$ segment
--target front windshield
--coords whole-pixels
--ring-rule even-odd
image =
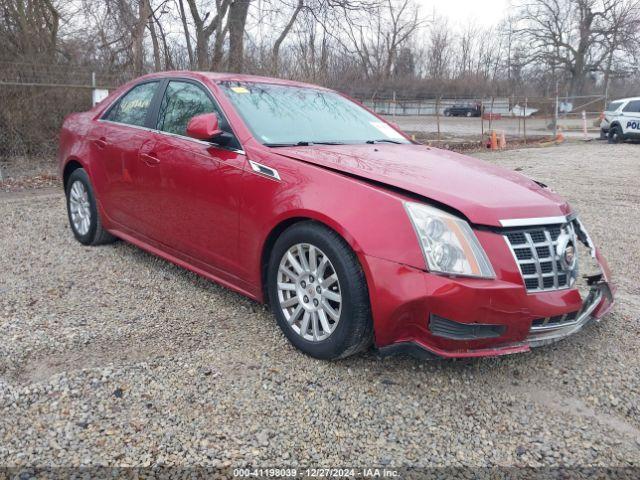
[[[239,82],[222,82],[221,86],[254,135],[261,143],[271,146],[303,145],[308,144],[360,144],[370,142],[409,143],[400,133],[358,105],[335,93],[318,89],[260,83]]]

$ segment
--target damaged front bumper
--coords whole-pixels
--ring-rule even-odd
[[[519,269],[514,271],[513,255],[503,238],[491,232],[478,232],[478,236],[491,255],[498,277],[491,280],[445,277],[384,260],[367,257],[368,277],[374,285],[373,291],[382,292],[371,298],[377,347],[381,355],[404,352],[449,358],[488,357],[529,351],[531,348],[553,343],[574,334],[610,311],[614,302],[615,287],[611,282],[611,273],[606,262],[586,235],[582,239],[590,251],[581,258],[591,260],[592,268],[585,268],[571,287],[547,291],[526,291]]]
[[[386,356],[400,354],[408,354],[415,357],[424,358],[440,357],[445,358],[459,358],[490,357],[525,352],[533,348],[551,344],[566,338],[578,332],[594,321],[598,322],[603,316],[611,310],[614,302],[612,288],[606,281],[601,281],[592,286],[580,310],[573,316],[569,314],[558,315],[532,321],[528,334],[522,341],[505,341],[505,337],[497,338],[492,342],[487,338],[478,337],[473,341],[456,340],[448,338],[449,343],[443,348],[442,344],[436,344],[427,336],[417,336],[411,339],[404,340],[378,348],[380,356]]]
[[[548,319],[537,324],[532,324],[529,336],[527,338],[526,343],[531,347],[541,346],[553,343],[569,336],[579,331],[593,320],[598,320],[603,315],[602,311],[597,318],[593,314],[604,299],[611,309],[613,302],[613,295],[610,287],[607,282],[601,281],[591,288],[587,296],[581,309],[574,318],[569,318],[566,314],[561,318],[556,320]]]

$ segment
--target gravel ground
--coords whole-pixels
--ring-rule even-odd
[[[0,467],[199,465],[220,466],[503,466],[640,466],[640,277],[640,227],[639,146],[592,143],[537,149],[515,150],[480,156],[533,177],[564,193],[581,213],[582,219],[608,258],[619,286],[617,307],[605,320],[558,344],[520,355],[472,361],[424,361],[402,357],[380,359],[372,352],[334,363],[313,360],[294,350],[279,331],[272,316],[261,306],[122,242],[92,249],[76,244],[68,227],[61,191],[49,189],[0,194],[0,358]]]

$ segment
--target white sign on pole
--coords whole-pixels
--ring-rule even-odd
[[[109,95],[109,91],[105,89],[94,89],[92,92],[92,105],[94,106],[103,100]]]

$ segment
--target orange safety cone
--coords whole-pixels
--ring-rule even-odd
[[[490,143],[490,149],[493,150],[497,150],[498,147],[497,142],[497,136],[495,130],[491,132]]]
[[[555,143],[561,143],[565,141],[565,138],[560,127],[557,128],[557,133],[555,141],[557,142]]]
[[[506,144],[507,146],[505,135],[503,130],[501,133],[501,135],[499,141],[499,148],[502,149],[506,148]]]

